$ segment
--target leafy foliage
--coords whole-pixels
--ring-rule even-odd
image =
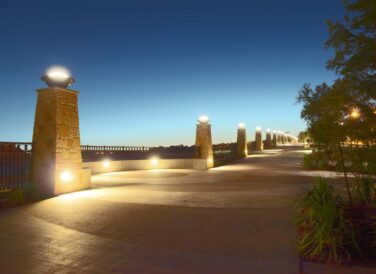
[[[296,202],[296,206],[298,210],[293,222],[298,226],[300,237],[298,244],[298,248],[302,257],[311,260],[323,262],[338,263],[344,261],[349,261],[354,250],[358,250],[353,229],[351,224],[345,217],[342,205],[343,203],[341,198],[335,194],[334,189],[328,184],[324,178],[318,177],[317,182],[313,189],[308,192],[305,196]]]

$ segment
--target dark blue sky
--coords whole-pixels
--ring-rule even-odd
[[[81,140],[83,144],[157,145],[190,144],[194,142],[196,117],[205,113],[211,118],[214,143],[235,141],[237,123],[245,121],[251,140],[256,126],[299,133],[306,126],[300,119],[300,106],[294,105],[297,92],[306,81],[316,85],[323,81],[331,82],[336,75],[325,70],[325,62],[333,53],[324,49],[323,44],[327,38],[326,19],[340,19],[344,11],[340,0],[298,0],[290,1],[270,0],[258,1],[218,0],[160,1],[156,0],[114,1],[34,1],[0,0],[0,141],[31,141],[36,98],[35,89],[45,86],[39,78],[49,66],[59,64],[69,68],[76,79],[76,84],[71,88],[81,91],[79,101]]]

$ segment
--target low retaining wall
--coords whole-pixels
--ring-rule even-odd
[[[84,162],[83,165],[84,168],[90,168],[93,174],[98,173],[135,170],[165,169],[208,169],[208,164],[206,159],[164,159],[152,160],[132,160],[110,161]]]

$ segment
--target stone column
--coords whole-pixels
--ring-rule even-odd
[[[261,151],[263,150],[262,135],[261,131],[261,127],[256,127],[255,138],[255,150],[257,151]]]
[[[195,144],[196,150],[196,158],[205,159],[207,159],[207,167],[210,168],[214,166],[213,153],[212,143],[211,132],[211,126],[209,123],[209,119],[205,116],[201,116],[198,120],[199,123],[197,124],[196,131],[196,140]]]
[[[272,148],[276,148],[277,146],[277,131],[275,130],[273,130],[272,146]]]
[[[34,125],[31,176],[34,194],[39,197],[47,197],[69,192],[90,188],[91,184],[91,173],[90,169],[82,169],[82,164],[77,100],[79,92],[61,87],[49,87],[37,90],[37,101]]]
[[[242,123],[241,122],[238,126],[237,135],[237,153],[239,158],[243,158],[247,156],[248,154],[247,144],[246,131],[245,125]]]
[[[267,149],[271,149],[272,147],[271,132],[270,128],[269,130],[268,128],[266,131],[265,147]]]

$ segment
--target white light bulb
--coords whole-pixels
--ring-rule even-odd
[[[243,123],[239,123],[238,126],[239,129],[244,129],[245,128],[245,124]]]
[[[203,115],[198,118],[198,122],[201,124],[207,124],[209,121],[209,117],[205,115]]]

